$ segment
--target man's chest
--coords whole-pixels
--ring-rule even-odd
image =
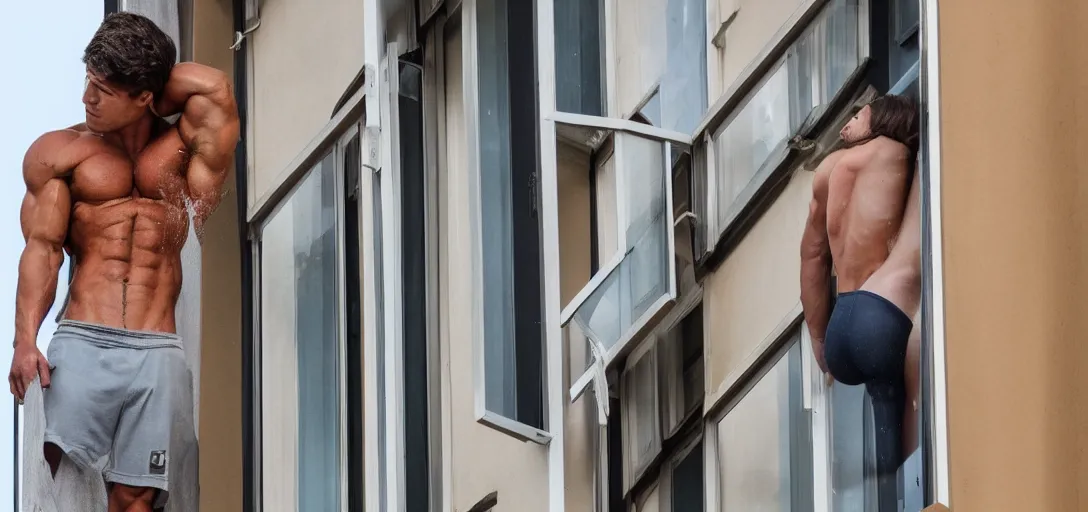
[[[182,203],[187,196],[187,187],[184,177],[189,161],[189,152],[176,134],[176,130],[171,130],[151,143],[133,159],[116,148],[103,146],[101,151],[96,152],[82,162],[73,170],[69,180],[73,200],[94,203],[129,197],[154,199]]]

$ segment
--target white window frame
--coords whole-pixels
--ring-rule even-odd
[[[659,498],[658,508],[659,512],[686,512],[672,509],[673,502],[672,497],[673,493],[672,482],[675,469],[683,460],[693,452],[700,442],[704,441],[705,434],[700,429],[684,441],[680,448],[670,455],[668,459],[662,463],[658,478]],[[703,452],[703,475],[704,487],[711,485],[706,476],[706,453]]]
[[[467,166],[471,181],[469,203],[472,252],[471,268],[473,287],[471,301],[472,307],[474,410],[477,422],[521,440],[546,445],[551,442],[551,414],[544,413],[544,429],[539,429],[488,409],[486,403],[486,356],[483,297],[485,288],[483,269],[482,204],[480,149],[479,92],[478,62],[479,46],[477,1],[471,0],[462,3],[461,12],[463,82]],[[541,267],[547,265],[544,255],[552,251],[557,254],[559,248],[550,245],[547,237],[541,237]],[[547,403],[549,372],[542,374],[543,405]],[[545,350],[541,361],[546,362],[548,356]],[[545,292],[542,284],[542,304]],[[546,343],[546,336],[542,336],[542,342]],[[548,211],[541,207],[541,212]]]
[[[802,406],[805,410],[813,402],[805,383],[813,377],[805,370],[816,362],[810,348],[806,347],[803,334],[799,335],[796,330],[800,328],[802,333],[807,332],[805,326],[798,321],[788,328],[772,343],[763,348],[765,362],[745,379],[734,382],[725,396],[736,395],[722,408],[706,417],[705,424],[704,462],[705,500],[707,512],[719,512],[722,506],[720,485],[721,471],[718,458],[719,448],[721,441],[718,437],[718,426],[746,396],[751,386],[755,386],[777,366],[789,357],[789,352],[794,344],[799,345],[801,350],[808,350],[808,354],[802,353],[801,357],[802,371]],[[825,471],[819,475],[821,464],[813,463],[813,482],[830,482],[830,474]],[[829,512],[830,508],[820,508],[822,502],[816,500],[815,512]],[[814,486],[814,497],[819,495]],[[723,404],[713,404],[714,409]],[[810,441],[814,443],[815,433]],[[813,461],[817,460],[814,452]]]
[[[660,373],[662,377],[660,383],[660,407],[662,426],[662,435],[667,439],[677,434],[685,419],[692,411],[683,408],[683,394],[684,386],[682,369],[683,333],[677,333],[686,319],[703,302],[703,290],[700,284],[695,289],[683,294],[676,305],[662,321],[656,330],[657,338],[656,343],[667,346],[659,347]],[[704,374],[705,372],[705,334],[704,336]]]
[[[294,162],[310,162],[299,171],[281,173],[283,180],[266,198],[276,193],[276,203],[263,203],[264,208],[252,210],[260,215],[251,219],[250,228],[255,237],[252,247],[254,258],[254,353],[256,371],[254,377],[254,433],[253,440],[255,451],[254,497],[257,504],[263,503],[263,464],[263,422],[262,407],[263,388],[261,347],[263,338],[263,300],[260,280],[263,274],[262,246],[264,229],[280,208],[290,200],[298,185],[307,179],[320,163],[330,154],[334,156],[334,197],[337,286],[337,341],[339,404],[339,448],[340,510],[346,512],[348,507],[349,476],[348,431],[347,354],[346,341],[347,323],[346,286],[342,279],[345,274],[345,236],[344,171],[343,164],[346,145],[359,131],[360,119],[354,121],[337,131],[325,130],[318,137],[323,143],[311,142],[306,152],[296,158]],[[337,115],[329,125],[344,123]],[[297,467],[290,470],[298,472]]]
[[[673,174],[670,143],[688,147],[692,144],[688,135],[625,119],[599,117],[561,112],[555,112],[548,119],[557,123],[615,133],[625,133],[662,143],[664,155],[665,215],[669,227],[675,223],[672,182]],[[675,254],[675,231],[671,226],[667,231],[666,242],[670,256],[666,258],[668,267],[666,294],[648,309],[642,317],[635,320],[631,327],[603,356],[603,360],[595,362],[576,379],[570,390],[572,403],[584,392],[596,373],[592,366],[598,364],[607,369],[611,367],[619,355],[630,350],[636,334],[643,329],[655,318],[666,312],[678,299]],[[626,227],[627,213],[630,209],[626,198],[624,171],[625,164],[622,138],[616,136],[613,156],[616,175],[616,200],[618,215],[617,231],[618,249],[590,280],[561,311],[560,322],[563,327],[571,321],[578,310],[621,264],[626,255]]]
[[[663,442],[677,434],[685,419],[693,410],[682,410],[678,412],[679,419],[673,424],[669,408],[682,406],[683,375],[675,367],[681,362],[676,357],[676,351],[682,350],[682,339],[677,334],[677,330],[692,311],[702,303],[703,292],[700,286],[681,296],[677,303],[657,325],[651,333],[627,357],[624,371],[620,376],[620,395],[623,406],[621,410],[624,433],[634,432],[629,426],[640,419],[633,411],[640,406],[633,398],[632,388],[636,385],[633,368],[646,357],[651,357],[653,385],[653,426],[643,424],[642,428],[654,428],[654,448],[645,460],[636,460],[632,439],[628,435],[623,438],[623,465],[625,490],[629,491],[636,482],[641,479],[652,461],[661,451]]]
[[[807,0],[780,30],[777,36],[766,45],[760,56],[755,59],[718,100],[701,123],[694,137],[702,146],[706,159],[705,211],[701,212],[704,217],[706,252],[711,252],[722,236],[736,221],[741,211],[745,209],[776,166],[772,162],[781,160],[788,149],[785,143],[792,134],[788,134],[786,140],[780,141],[768,157],[762,173],[756,168],[752,177],[729,207],[729,211],[724,220],[719,218],[718,178],[719,174],[716,143],[716,137],[729,127],[736,115],[749,105],[753,97],[766,85],[770,78],[785,65],[787,76],[793,74],[788,59],[789,54],[809,28],[826,19],[828,10],[833,0]],[[858,0],[857,38],[858,48],[858,69],[870,57],[869,0]],[[809,10],[816,9],[816,14],[802,27],[798,26]],[[794,28],[799,28],[791,39],[787,40],[786,35]],[[792,108],[794,100],[787,89],[787,102]],[[839,92],[827,91],[829,100]],[[791,118],[792,112],[787,112],[787,119]],[[821,115],[835,115],[832,111]],[[755,72],[763,70],[761,74],[757,76]]]
[[[661,451],[663,438],[661,425],[660,380],[660,362],[658,352],[658,344],[656,338],[648,338],[629,355],[621,380],[620,391],[623,421],[623,479],[625,491],[629,491],[644,473]],[[650,451],[642,458],[638,458],[635,436],[633,432],[649,429],[652,433]],[[638,401],[635,391],[639,378],[651,378],[651,403],[642,403]],[[635,367],[645,361],[650,369],[647,375],[635,373]],[[650,409],[649,414],[640,414],[639,409],[645,407]],[[650,424],[643,424],[648,417]]]

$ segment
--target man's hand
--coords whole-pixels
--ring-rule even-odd
[[[36,345],[29,343],[20,343],[15,348],[9,378],[10,389],[13,395],[22,403],[25,398],[26,391],[35,378],[40,375],[42,388],[50,387],[50,371],[48,362]]]

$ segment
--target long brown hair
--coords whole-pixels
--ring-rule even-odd
[[[919,118],[917,106],[912,98],[905,96],[889,94],[877,98],[869,103],[870,111],[870,136],[865,139],[870,140],[879,136],[884,136],[904,144],[914,153],[918,152],[919,134]]]

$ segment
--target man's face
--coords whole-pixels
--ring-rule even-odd
[[[871,109],[869,105],[865,105],[843,128],[840,132],[840,136],[843,141],[847,143],[853,143],[863,139],[870,135],[870,123]]]
[[[85,89],[82,100],[85,106],[87,128],[98,133],[107,133],[119,130],[137,121],[146,114],[152,99],[151,93],[146,91],[134,96],[127,90],[106,80],[88,68],[86,76]]]

